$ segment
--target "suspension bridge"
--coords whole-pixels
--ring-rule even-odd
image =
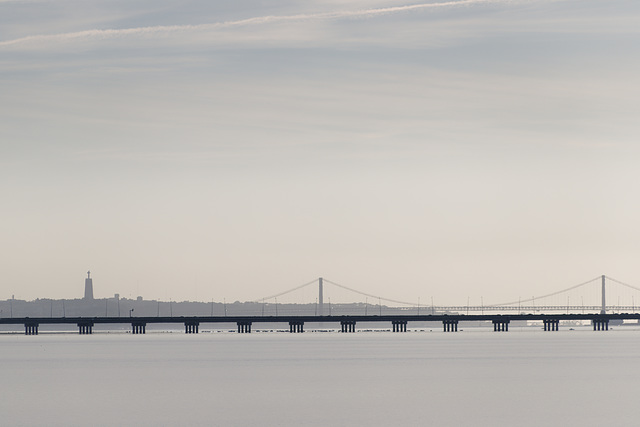
[[[96,324],[131,324],[131,334],[145,334],[147,324],[168,324],[183,323],[187,334],[199,333],[200,324],[236,324],[238,333],[251,333],[253,323],[288,325],[289,333],[305,332],[305,324],[340,324],[341,332],[356,332],[356,326],[373,322],[389,324],[391,332],[406,332],[408,322],[440,322],[444,332],[457,332],[460,322],[486,322],[492,325],[495,332],[507,332],[511,322],[539,322],[545,331],[558,331],[561,323],[569,321],[589,322],[595,331],[608,331],[610,322],[621,324],[624,320],[640,321],[640,315],[635,304],[635,298],[640,295],[640,288],[607,276],[602,275],[588,281],[537,297],[490,305],[432,306],[422,307],[418,304],[378,296],[321,278],[254,301],[263,305],[273,299],[276,303],[276,313],[256,315],[232,316],[174,316],[134,317],[131,309],[129,317],[97,317],[1,318],[0,324],[23,324],[27,335],[38,335],[40,324],[76,324],[81,335],[91,335]],[[330,302],[325,308],[326,285],[378,300],[378,310],[368,311],[368,303],[364,307],[364,313],[333,313]],[[277,310],[277,298],[315,285],[319,286],[313,314],[280,314]],[[570,304],[571,298],[576,299],[575,292],[582,292],[579,305]],[[614,296],[616,304],[606,304],[611,298],[612,286],[619,290]],[[388,307],[382,312],[382,301],[395,304],[401,307]],[[565,305],[549,303],[566,297],[567,301]],[[597,294],[598,302],[594,301],[593,293]],[[583,303],[586,294],[587,304]]]
[[[392,307],[405,310],[412,309],[417,312],[430,313],[458,313],[481,312],[493,313],[508,312],[531,313],[566,312],[588,313],[599,312],[603,314],[609,312],[636,312],[640,307],[635,305],[636,297],[640,298],[640,288],[626,283],[605,275],[602,275],[587,281],[543,295],[493,304],[469,305],[420,305],[420,302],[407,302],[361,291],[326,279],[320,278],[269,296],[254,300],[255,303],[277,303],[279,297],[294,294],[302,289],[317,285],[316,314],[321,315],[330,314],[325,306],[325,284],[350,292],[361,297],[370,298],[379,305],[383,302],[388,304],[387,308]],[[611,295],[613,285],[617,287],[615,295],[607,300],[607,289]],[[607,301],[616,301],[616,303],[607,305]],[[368,307],[375,308],[376,304],[370,304]],[[620,289],[628,291],[621,294]],[[560,303],[561,299],[567,303]]]

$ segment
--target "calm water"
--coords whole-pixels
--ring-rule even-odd
[[[178,333],[74,335],[0,335],[0,363],[2,390],[0,425],[111,425],[328,426],[408,426],[427,425],[450,426],[569,426],[639,426],[640,331],[623,328],[606,332],[585,330],[548,332],[526,330],[497,333],[481,330],[445,334],[441,332],[377,333],[280,333],[244,334],[216,333],[188,335]]]

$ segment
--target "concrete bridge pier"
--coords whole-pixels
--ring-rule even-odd
[[[492,322],[494,327],[494,331],[508,331],[508,326],[510,322],[510,320],[502,319],[493,319]]]
[[[355,329],[356,325],[356,321],[348,320],[346,321],[341,321],[341,332],[346,333],[353,333],[357,330]]]
[[[559,329],[559,319],[543,319],[544,331],[558,331]]]
[[[603,331],[608,330],[609,319],[593,319],[592,321],[593,325],[593,329],[594,331],[598,330],[598,331],[602,330]]]
[[[458,320],[443,320],[443,331],[446,332],[457,332],[458,330]]]
[[[25,324],[25,335],[38,335],[38,329],[39,325],[36,323],[28,323],[30,324]]]
[[[199,333],[199,322],[192,321],[190,322],[185,322],[185,333],[188,334],[195,334]]]
[[[94,323],[92,322],[84,322],[82,323],[78,323],[77,325],[79,329],[79,334],[83,335],[88,334],[92,334],[93,330]]]
[[[146,334],[146,323],[140,322],[135,322],[137,323],[132,323],[132,334]]]
[[[399,320],[396,320],[392,321],[392,331],[395,332],[406,332],[407,330],[407,321]]]
[[[290,322],[289,323],[290,331],[288,332],[293,333],[303,333],[304,331],[304,322],[298,321],[292,321]]]
[[[251,333],[251,330],[252,322],[245,321],[247,322],[237,322],[238,333]]]

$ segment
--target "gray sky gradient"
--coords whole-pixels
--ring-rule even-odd
[[[371,293],[408,301],[435,299],[438,303],[499,302],[542,294],[605,274],[639,285],[640,203],[636,194],[639,180],[640,6],[636,0],[584,0],[468,1],[409,3],[397,1],[242,1],[0,0],[0,189],[2,196],[0,298],[81,297],[85,270],[93,270],[96,298],[114,295],[179,300],[250,300],[322,277]]]

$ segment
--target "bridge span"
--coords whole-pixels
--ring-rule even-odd
[[[326,323],[341,324],[341,332],[356,332],[356,325],[374,322],[388,322],[392,327],[392,332],[406,332],[408,322],[441,322],[444,332],[457,332],[460,322],[484,321],[492,323],[496,332],[509,330],[509,324],[514,321],[541,321],[545,331],[557,331],[561,321],[590,321],[595,332],[608,330],[610,321],[640,320],[640,313],[569,313],[567,314],[470,314],[410,315],[355,315],[333,316],[197,316],[183,317],[69,317],[47,318],[0,318],[0,325],[24,325],[26,335],[38,335],[40,325],[76,324],[81,335],[92,334],[94,326],[98,324],[130,324],[132,334],[145,334],[147,324],[184,324],[186,334],[198,333],[200,324],[236,324],[238,333],[251,333],[253,324],[288,324],[290,333],[304,333],[304,325],[310,323]]]

